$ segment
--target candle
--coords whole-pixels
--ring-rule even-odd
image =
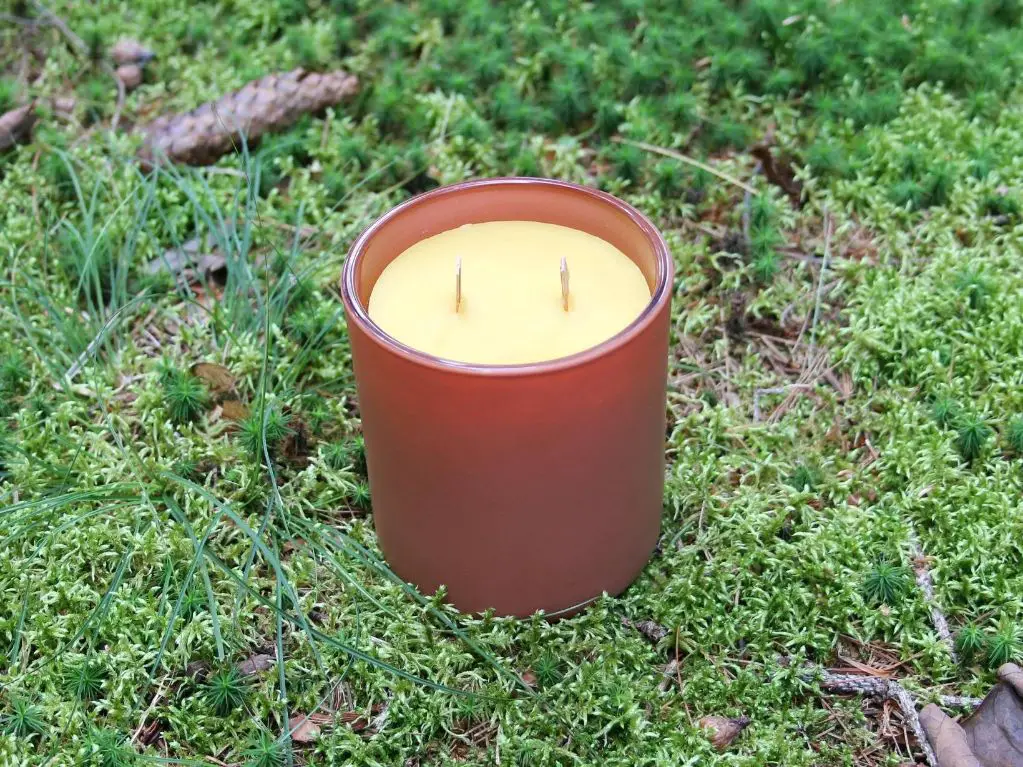
[[[578,229],[535,221],[496,221],[464,225],[418,241],[390,262],[379,277],[369,300],[369,317],[387,333],[408,346],[441,358],[479,364],[514,364],[536,362],[570,355],[601,343],[627,327],[650,301],[650,291],[643,273],[631,259],[607,241]],[[560,267],[563,258],[569,271],[568,309],[563,306]],[[456,301],[456,267],[461,264],[461,301]]]
[[[394,573],[429,594],[444,585],[448,601],[465,612],[494,609],[498,615],[567,614],[604,593],[621,593],[643,568],[658,538],[663,495],[667,361],[673,264],[668,248],[652,224],[631,206],[602,192],[563,182],[538,179],[488,179],[436,189],[397,206],[356,239],[345,262],[341,284],[366,451],[374,521],[380,548]],[[489,343],[430,352],[414,326],[449,323],[468,339],[488,316],[496,328]],[[624,277],[605,278],[588,248],[552,244],[552,232],[626,257],[642,277],[642,288]],[[575,353],[525,331],[535,319],[522,316],[528,306],[547,315],[548,329],[573,328]],[[513,244],[508,232],[535,232],[537,245]],[[569,307],[562,305],[561,256],[567,267]],[[442,245],[469,235],[479,245],[463,250]],[[415,255],[438,247],[437,263]],[[458,307],[456,268],[460,257],[462,292]],[[501,305],[513,307],[508,317],[489,314]],[[421,302],[422,309],[403,311],[402,301]],[[405,318],[402,326],[390,325],[390,315]],[[530,339],[528,348],[518,346],[517,334]],[[610,255],[625,276],[633,272]]]

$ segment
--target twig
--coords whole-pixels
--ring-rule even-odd
[[[927,558],[921,547],[915,530],[910,522],[908,536],[916,582],[922,593],[930,609],[931,620],[936,632],[941,640],[947,645],[950,658],[954,664],[958,663],[958,658],[954,648],[954,641],[946,618],[940,608],[934,592],[933,581],[927,565]]]
[[[125,102],[126,94],[126,89],[124,83],[113,68],[108,64],[104,64],[103,69],[115,82],[117,89],[117,100],[110,127],[111,131],[116,131],[118,126]]]
[[[705,171],[744,190],[752,195],[759,195],[758,191],[753,187],[733,177],[706,164],[673,150],[642,142],[635,141],[621,137],[613,137],[612,141],[635,147],[648,152],[672,158]]]
[[[0,22],[15,24],[28,27],[33,27],[37,26],[38,20],[5,13],[0,13]]]
[[[742,225],[744,242],[748,253],[752,247],[751,238],[751,201],[752,197],[749,191],[744,194],[742,217]]]
[[[975,697],[952,695],[943,695],[938,698],[940,706],[946,708],[962,708],[975,709],[981,705],[984,699]]]
[[[860,694],[892,701],[897,704],[914,735],[927,762],[932,767],[937,767],[938,763],[932,748],[922,728],[916,709],[915,699],[898,681],[879,677],[839,674],[822,671],[819,680],[822,691],[842,694]],[[813,679],[813,673],[809,672],[806,677]]]
[[[381,706],[380,712],[374,717],[370,725],[371,729],[377,733],[381,732],[387,723],[390,713],[390,700],[386,699]]]
[[[680,666],[676,656],[668,663],[663,672],[663,678],[659,685],[659,690],[663,692],[667,691],[678,675]]]
[[[813,313],[808,315],[804,322],[796,341],[797,350],[812,319],[810,348],[812,353],[815,347],[815,335],[824,283],[824,279],[829,259],[832,230],[830,215],[825,211],[824,227],[825,233],[825,251],[821,267],[819,271],[815,293],[815,304]]]
[[[153,698],[141,718],[139,724],[129,742],[131,744],[135,743],[139,737],[146,723],[148,717],[162,697],[163,693],[163,689],[167,678],[165,677],[161,681],[159,686]]]
[[[760,396],[771,394],[789,394],[794,390],[800,391],[811,390],[813,387],[809,384],[796,383],[785,386],[756,389],[754,392],[753,405],[753,418],[755,423],[761,421]]]
[[[87,53],[88,47],[82,39],[70,29],[70,27],[58,16],[52,11],[37,0],[33,3],[37,10],[41,15],[46,17],[47,22],[58,29],[72,44],[76,48],[79,53]]]
[[[811,348],[815,347],[815,335],[819,317],[823,285],[830,258],[833,223],[830,213],[825,210],[824,214],[825,222],[825,238],[823,258],[818,279],[818,285],[815,298],[815,303],[811,328]]]

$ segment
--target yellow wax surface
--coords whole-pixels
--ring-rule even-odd
[[[650,302],[651,296],[646,280],[636,264],[613,245],[593,235],[564,226],[530,221],[497,221],[460,226],[415,243],[385,268],[370,294],[368,312],[373,321],[394,338],[410,347],[437,357],[476,364],[520,364],[564,357],[597,345],[627,327]],[[570,279],[568,312],[563,308],[560,273],[560,258],[565,257]],[[461,305],[456,314],[456,261],[462,258]]]

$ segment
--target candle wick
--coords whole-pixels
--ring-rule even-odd
[[[561,285],[562,305],[565,312],[569,311],[569,275],[566,258],[562,257],[560,261],[560,271]]]
[[[460,256],[456,258],[455,277],[455,312],[459,313],[462,300],[462,259]]]

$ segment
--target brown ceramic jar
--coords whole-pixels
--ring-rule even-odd
[[[673,263],[665,242],[649,220],[628,204],[599,191],[555,180],[510,178],[473,181],[437,189],[400,204],[366,230],[353,244],[343,270],[341,288],[351,342],[377,534],[386,560],[397,574],[429,594],[444,584],[449,601],[465,612],[492,608],[500,615],[571,612],[604,593],[616,594],[624,590],[643,568],[658,538],[663,495],[667,360]],[[386,264],[419,240],[462,225],[496,220],[532,220],[572,227],[606,239],[635,261],[645,276],[652,294],[650,304],[626,329],[597,346],[565,358],[523,365],[476,365],[440,359],[407,347],[384,332],[368,317],[368,299]]]

